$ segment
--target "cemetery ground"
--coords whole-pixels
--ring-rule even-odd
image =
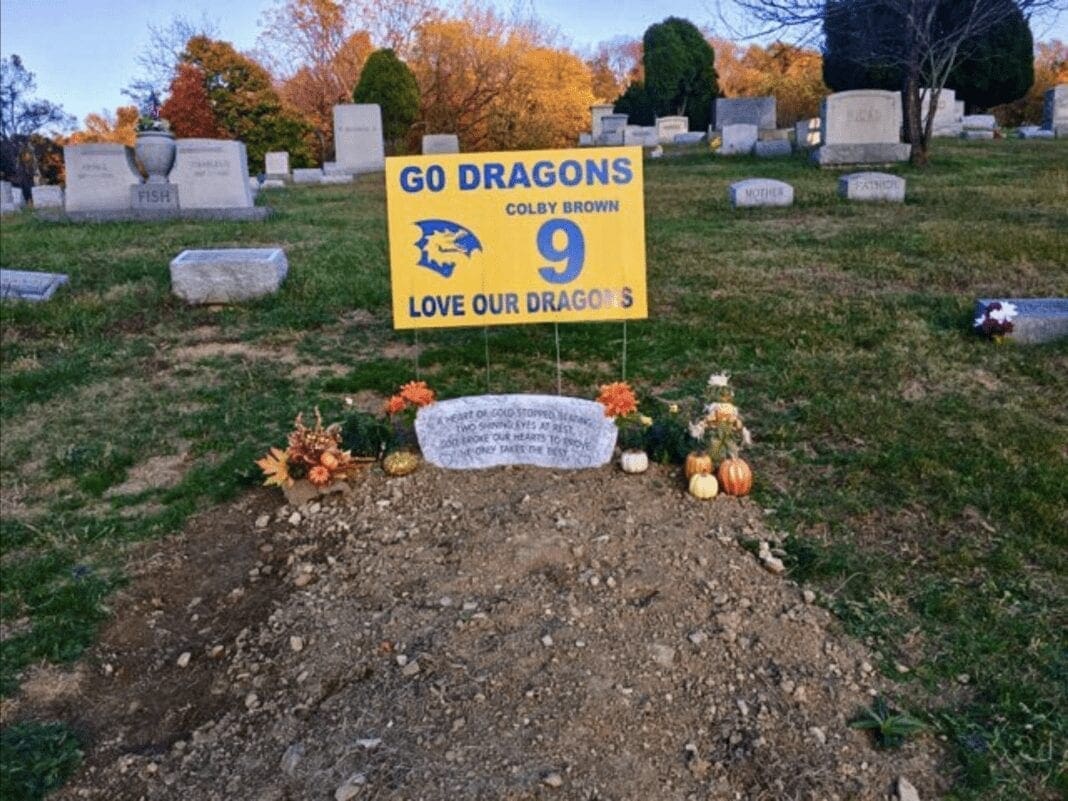
[[[260,194],[276,211],[267,222],[58,225],[5,218],[0,242],[4,267],[69,273],[72,281],[49,303],[2,306],[2,601],[3,783],[37,792],[73,773],[63,797],[242,798],[362,797],[373,798],[686,798],[885,797],[895,776],[905,775],[929,797],[1051,799],[1068,790],[1065,534],[1068,528],[1068,349],[1064,343],[1027,347],[984,341],[969,330],[975,297],[1064,295],[1068,287],[1068,142],[942,142],[929,170],[895,169],[909,180],[905,205],[850,204],[836,197],[836,172],[815,170],[798,157],[781,161],[690,156],[645,163],[650,320],[629,325],[628,376],[644,394],[667,400],[698,392],[713,369],[729,372],[753,438],[754,496],[701,503],[685,495],[677,467],[626,477],[615,466],[573,474],[523,468],[467,474],[425,468],[402,480],[371,472],[348,501],[331,499],[293,525],[278,492],[261,488],[253,460],[283,439],[296,413],[319,405],[328,421],[344,417],[347,398],[371,410],[417,370],[445,398],[486,391],[486,341],[481,329],[410,334],[391,330],[382,179]],[[188,308],[170,296],[167,264],[182,248],[284,245],[291,269],[279,295],[237,308]],[[534,326],[488,330],[491,391],[555,391],[553,329]],[[620,377],[621,324],[561,326],[564,392],[594,398],[597,385]],[[927,724],[898,750],[879,749],[847,723],[876,702],[868,690]],[[727,185],[755,174],[789,181],[797,192],[793,208],[731,211]],[[747,551],[769,537],[784,549],[788,579],[765,573]]]

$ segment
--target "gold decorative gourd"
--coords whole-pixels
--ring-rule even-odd
[[[415,471],[420,466],[420,458],[409,451],[395,451],[385,456],[382,463],[383,470],[390,476],[399,477],[407,475]]]
[[[685,465],[685,475],[688,481],[694,476],[700,474],[711,474],[713,471],[713,466],[711,458],[708,454],[700,452],[692,452],[686,456]]]
[[[705,500],[714,498],[718,493],[718,482],[714,475],[700,473],[690,477],[688,488],[691,495],[699,499]]]

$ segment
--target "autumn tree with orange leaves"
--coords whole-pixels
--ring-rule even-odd
[[[159,115],[170,122],[172,131],[176,136],[184,138],[224,138],[224,134],[218,126],[206,87],[206,77],[202,69],[188,63],[180,63],[177,68],[176,74],[169,87],[168,98],[161,107]]]
[[[830,92],[822,80],[822,56],[816,51],[776,42],[764,47],[753,45],[744,47],[728,39],[712,38],[711,42],[716,54],[716,69],[722,94],[726,97],[774,96],[776,100],[778,124],[786,128],[800,119],[818,116],[820,100]]]
[[[349,102],[363,66],[373,49],[370,36],[365,30],[353,30],[345,4],[331,0],[285,0],[266,12],[262,20],[264,27],[259,38],[259,49],[275,76],[281,78],[279,93],[283,101],[314,128],[321,161],[332,149],[333,125],[333,106]]]
[[[136,127],[140,114],[136,106],[121,106],[113,113],[105,111],[100,113],[90,113],[84,118],[83,127],[62,140],[62,144],[71,145],[106,143],[115,143],[131,146],[135,145]]]
[[[1046,91],[1059,84],[1068,83],[1068,45],[1058,39],[1047,42],[1037,43],[1034,64],[1034,82],[1025,96],[1014,102],[994,107],[990,110],[996,117],[1001,126],[1014,127],[1027,124],[1039,124],[1043,121],[1044,101]]]

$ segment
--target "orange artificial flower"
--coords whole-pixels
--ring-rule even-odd
[[[610,417],[624,416],[637,411],[637,402],[633,391],[627,382],[615,382],[606,385],[602,385],[600,394],[596,400],[605,407],[605,416]]]
[[[435,394],[427,385],[425,381],[412,381],[400,387],[400,396],[405,400],[419,407],[427,406],[434,402],[435,398]]]
[[[322,465],[318,465],[310,469],[308,474],[308,478],[313,485],[320,487],[327,485],[331,479],[331,471]]]
[[[389,415],[393,415],[403,411],[406,407],[406,402],[404,398],[399,395],[394,395],[387,400],[384,406],[385,413]]]
[[[335,470],[339,466],[340,462],[337,454],[329,451],[326,451],[320,457],[320,464],[327,469],[331,471]]]

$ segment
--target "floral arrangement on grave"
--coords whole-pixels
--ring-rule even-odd
[[[978,332],[989,337],[999,344],[1005,335],[1012,333],[1014,327],[1012,320],[1016,317],[1018,312],[1015,304],[1007,302],[993,302],[986,306],[982,314],[975,319],[974,326]]]
[[[265,475],[264,485],[280,487],[293,505],[301,505],[317,495],[345,489],[348,481],[355,478],[363,469],[375,461],[374,457],[353,457],[349,451],[341,449],[341,427],[337,423],[323,428],[321,413],[315,408],[315,426],[309,427],[303,423],[303,413],[298,414],[294,423],[294,429],[289,435],[287,449],[273,448],[261,459],[256,462]]]
[[[652,418],[639,413],[637,399],[633,390],[627,382],[615,382],[601,386],[597,401],[604,407],[605,415],[612,418],[618,430],[618,444],[622,451],[620,465],[624,472],[633,474],[645,472],[649,465],[648,456],[644,449],[645,432],[653,423]]]
[[[160,106],[158,98],[153,91],[141,109],[141,115],[136,126],[135,154],[147,177],[147,182],[152,184],[167,183],[167,177],[174,164],[176,156],[176,143],[168,121],[160,117]]]
[[[160,116],[161,105],[157,94],[153,91],[145,101],[140,110],[141,114],[136,125],[136,133],[151,132],[164,132],[170,135],[170,122]]]
[[[750,467],[739,455],[742,446],[751,444],[751,437],[740,416],[729,381],[729,375],[717,373],[710,376],[705,393],[706,404],[701,417],[691,422],[689,428],[691,436],[703,444],[703,451],[691,453],[686,460],[686,475],[691,493],[698,497],[714,497],[716,493],[708,494],[712,482],[727,495],[743,496],[749,493],[752,485],[752,473]],[[710,476],[718,465],[711,483],[700,476]]]
[[[413,472],[420,464],[419,458],[413,450],[416,445],[414,422],[419,409],[433,404],[436,398],[435,392],[423,381],[410,381],[399,388],[398,392],[389,398],[384,405],[384,412],[393,430],[396,449],[387,454],[383,460],[383,468],[388,475],[403,476]]]

